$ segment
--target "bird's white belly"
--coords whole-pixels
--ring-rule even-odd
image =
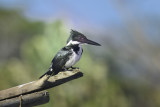
[[[74,65],[80,60],[82,53],[82,49],[80,49],[80,50],[77,55],[74,51],[72,54],[67,62],[66,61],[65,67],[68,68]]]

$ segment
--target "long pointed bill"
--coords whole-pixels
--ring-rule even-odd
[[[100,44],[91,40],[87,39],[86,38],[85,43],[92,45],[101,46]]]

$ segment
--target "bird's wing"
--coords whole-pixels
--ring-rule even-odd
[[[51,75],[51,74],[55,75],[61,70],[62,70],[65,64],[69,58],[69,57],[72,53],[71,47],[67,47],[67,46],[63,48],[55,55],[55,56],[52,61],[51,65],[47,72],[40,77],[41,78],[45,75]]]
[[[65,47],[61,49],[56,55],[53,59],[52,62],[51,67],[54,71],[58,71],[62,69],[67,61],[68,61],[69,57],[72,53],[72,51],[70,47]]]

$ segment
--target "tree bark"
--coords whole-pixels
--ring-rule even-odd
[[[22,95],[18,96],[20,97],[16,97],[9,99],[5,99],[7,100],[0,101],[0,107],[30,107],[39,105],[44,104],[48,102],[49,102],[49,93],[46,91],[39,91],[41,92],[35,92],[30,94]]]
[[[78,70],[80,69],[76,69],[72,71],[69,71],[61,72],[54,76],[46,76],[45,74],[45,76],[38,80],[34,81],[24,84],[11,88],[4,90],[0,91],[0,101],[11,98],[16,97],[22,95],[24,95],[40,91],[50,88],[57,86],[69,81],[83,76],[83,73]]]

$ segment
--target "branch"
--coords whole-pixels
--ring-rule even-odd
[[[25,95],[13,98],[4,100],[2,101],[0,101],[0,107],[29,107],[36,106],[41,104],[45,104],[45,103],[49,102],[49,93],[46,91],[40,91],[42,92],[37,92],[30,94]]]
[[[46,75],[40,79],[35,81],[34,81],[24,84],[11,88],[4,90],[0,91],[0,101],[6,99],[16,97],[20,95],[23,95],[31,93],[40,91],[50,88],[57,86],[69,81],[83,76],[83,73],[76,69],[72,71],[59,72],[57,75],[53,76],[49,77],[51,76],[46,76]]]

